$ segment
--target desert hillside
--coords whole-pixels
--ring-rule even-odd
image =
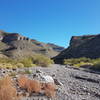
[[[40,42],[34,39],[31,39],[27,37],[21,35],[17,33],[9,33],[2,31],[0,31],[0,53],[6,56],[13,58],[17,58],[33,55],[35,53],[42,54],[46,56],[51,57],[55,56],[61,52],[64,48],[50,43],[46,44],[47,43]]]
[[[70,41],[69,47],[64,50],[59,54],[55,57],[54,56],[55,62],[59,63],[60,61],[60,63],[65,59],[74,58],[78,58],[83,57],[95,59],[95,58],[99,58],[100,56],[100,34],[96,34],[98,35],[90,35],[76,36],[72,36],[71,40]]]

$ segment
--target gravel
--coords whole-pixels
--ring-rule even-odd
[[[40,70],[51,76],[55,79],[60,81],[62,85],[60,86],[58,86],[58,88],[56,100],[100,100],[100,74],[88,72],[85,71],[80,69],[76,69],[72,67],[68,67],[61,65],[57,65],[55,64],[48,68],[36,67],[31,69],[33,72],[34,74],[36,70]]]
[[[36,96],[26,97],[21,100],[100,100],[100,74],[95,72],[92,73],[88,71],[85,71],[82,69],[75,68],[68,66],[54,64],[52,65],[50,66],[52,67],[45,67],[47,68],[39,67],[35,67],[27,69],[28,68],[22,69],[17,69],[17,71],[19,70],[21,71],[26,70],[30,70],[31,74],[28,75],[31,79],[33,75],[40,72],[41,73],[45,73],[43,74],[48,75],[50,76],[54,79],[57,84],[57,89],[56,98],[52,99],[45,96],[40,95]],[[2,72],[1,70],[0,72]]]

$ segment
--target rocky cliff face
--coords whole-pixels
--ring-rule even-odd
[[[87,42],[93,38],[94,38],[98,35],[86,35],[82,36],[72,36],[71,40],[70,41],[70,46],[72,47],[76,47],[86,42]]]
[[[17,33],[9,33],[2,31],[0,31],[0,52],[7,56],[14,58],[24,57],[25,56],[29,56],[35,53],[37,53],[45,55],[49,57],[52,57],[58,55],[61,50],[62,49],[63,51],[63,48],[59,46],[56,47],[60,50],[60,51],[59,51],[52,46],[45,43],[43,43],[33,39],[28,39],[30,38],[21,35]]]
[[[96,35],[91,35],[77,36],[73,36],[70,41],[70,46],[59,54],[59,55],[54,58],[55,60],[55,62],[60,63],[65,59],[70,58],[77,58],[82,57],[95,58],[99,58],[100,56],[100,34]]]

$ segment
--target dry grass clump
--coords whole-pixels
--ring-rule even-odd
[[[4,78],[0,80],[0,100],[18,100],[17,95],[16,88],[14,88],[13,83],[10,77],[8,76],[4,77]]]
[[[34,93],[39,93],[41,90],[41,85],[39,81],[35,80],[31,80],[24,76],[20,76],[19,80],[18,78],[18,83],[19,87],[20,87],[27,90],[29,93],[36,92]]]
[[[24,76],[22,76],[18,79],[18,83],[20,87],[21,88],[26,89],[30,94],[33,93],[41,93],[41,91],[44,91],[45,95],[49,97],[54,98],[56,94],[56,87],[54,83],[41,83],[40,81],[36,80],[31,80]]]
[[[0,80],[0,88],[4,85],[8,86],[8,85],[12,86],[13,85],[12,82],[11,77],[7,76],[6,76]]]
[[[23,75],[21,75],[18,79],[18,84],[20,88],[24,88],[25,90],[26,86],[26,85],[29,79],[25,76]]]
[[[54,83],[45,83],[44,87],[45,95],[48,97],[52,97],[53,99],[56,95],[56,87]]]
[[[39,81],[35,80],[30,80],[26,83],[27,91],[30,93],[35,92],[36,93],[40,93],[41,91],[41,85]]]

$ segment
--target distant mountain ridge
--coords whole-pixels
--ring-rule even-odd
[[[2,31],[0,31],[0,52],[5,55],[9,57],[16,58],[20,57],[29,56],[36,53],[45,55],[49,57],[53,57],[59,54],[64,48],[53,44],[51,45],[50,43],[46,44],[47,43],[40,42],[34,39],[31,39],[27,37],[23,36],[18,33],[9,33]]]
[[[55,62],[58,63],[62,63],[64,59],[73,58],[87,57],[88,58],[99,58],[100,56],[100,34],[96,34],[98,35],[90,35],[76,36],[72,36],[71,41],[70,39],[70,44],[68,48],[64,50],[59,54],[55,57],[54,58]]]

